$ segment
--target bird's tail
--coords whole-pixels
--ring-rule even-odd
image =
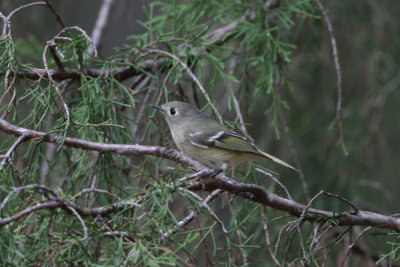
[[[289,168],[296,171],[296,172],[300,172],[297,169],[284,161],[263,151],[259,150],[257,151],[262,154],[265,157],[279,164]]]

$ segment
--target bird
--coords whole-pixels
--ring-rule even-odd
[[[284,161],[274,156],[263,151],[251,141],[246,138],[214,120],[194,106],[185,102],[175,101],[167,102],[160,106],[156,105],[151,105],[163,114],[171,132],[174,141],[179,150],[188,156],[204,165],[214,169],[224,171],[229,165],[247,161],[255,161],[267,159],[291,169],[297,171],[297,169]]]

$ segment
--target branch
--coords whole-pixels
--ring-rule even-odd
[[[190,188],[192,190],[213,191],[217,189],[221,189],[230,193],[273,208],[279,210],[284,211],[296,217],[300,218],[304,210],[308,209],[307,214],[304,215],[304,220],[312,222],[315,221],[331,221],[332,224],[343,226],[369,226],[399,231],[400,225],[400,219],[394,217],[367,211],[359,211],[356,213],[353,211],[340,213],[310,208],[293,200],[287,199],[270,193],[262,187],[254,184],[246,184],[237,182],[229,178],[223,174],[219,174],[211,179],[203,179],[199,182],[194,182]],[[168,159],[190,167],[204,176],[204,172],[199,171],[207,171],[210,175],[214,171],[204,166],[185,155],[175,150],[157,146],[132,145],[120,144],[108,144],[88,141],[77,138],[66,137],[63,143],[65,146],[108,153],[116,153],[122,155],[151,155]],[[62,139],[59,135],[45,133],[16,126],[9,123],[3,119],[0,119],[0,129],[4,132],[18,136],[25,135],[24,141],[35,139],[42,139],[43,141],[57,144]],[[96,215],[101,211],[84,209],[80,211],[78,207],[73,207],[81,215]]]
[[[239,183],[221,174],[216,177],[195,185],[190,188],[192,190],[202,190],[211,191],[219,188],[236,195],[271,207],[275,209],[287,212],[292,215],[299,218],[306,207],[306,206],[295,201],[284,198],[268,192],[268,191],[258,185]],[[359,211],[356,215],[353,211],[341,213],[309,208],[304,220],[312,222],[315,221],[326,221],[331,220],[333,224],[343,226],[371,226],[379,228],[383,228],[393,230],[400,230],[400,219],[394,217],[367,211]]]
[[[66,80],[70,79],[73,80],[79,80],[82,74],[81,72],[76,71],[72,72],[68,71],[62,71],[58,69],[49,69],[48,72],[44,69],[33,68],[28,70],[24,70],[18,73],[18,77],[27,78],[27,79],[36,80],[49,77],[48,73],[49,72],[52,78],[57,81]],[[109,75],[113,77],[119,81],[123,81],[132,77],[140,74],[147,71],[151,71],[152,68],[156,62],[152,60],[146,60],[135,68],[131,66],[125,66],[114,69]],[[85,75],[96,78],[106,74],[104,74],[104,69],[88,68]],[[161,62],[164,63],[164,61]]]
[[[204,166],[181,153],[175,150],[157,146],[147,146],[136,144],[137,145],[119,144],[108,144],[83,140],[84,139],[66,137],[63,144],[69,147],[79,148],[85,150],[96,151],[106,153],[116,153],[122,155],[152,155],[169,159],[190,167],[196,171],[204,168]],[[0,119],[0,129],[6,133],[18,136],[25,135],[24,141],[35,139],[40,139],[46,142],[57,144],[62,141],[62,137],[58,135],[42,132],[20,127],[9,123],[5,119]]]

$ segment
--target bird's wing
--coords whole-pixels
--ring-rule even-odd
[[[214,131],[205,131],[197,132],[189,134],[188,138],[190,142],[194,145],[205,148],[210,147],[218,147],[224,149],[232,150],[237,151],[248,153],[252,153],[260,156],[264,156],[259,150],[256,145],[252,143],[243,137],[233,132],[227,132],[222,130],[220,131],[216,130]]]
[[[194,145],[202,148],[215,147],[230,150],[237,151],[254,154],[258,156],[267,158],[277,163],[292,169],[298,172],[298,170],[289,164],[282,160],[276,157],[261,150],[253,143],[237,133],[220,130],[215,130],[213,131],[205,131],[197,132],[189,134],[188,138],[190,142]]]

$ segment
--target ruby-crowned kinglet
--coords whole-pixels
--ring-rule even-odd
[[[174,141],[177,146],[183,153],[205,165],[214,168],[226,169],[228,163],[237,163],[243,161],[269,159],[277,163],[297,171],[296,169],[287,163],[259,149],[255,144],[212,119],[198,109],[191,105],[183,102],[175,101],[166,103],[161,106],[150,105],[162,112],[169,126]]]

